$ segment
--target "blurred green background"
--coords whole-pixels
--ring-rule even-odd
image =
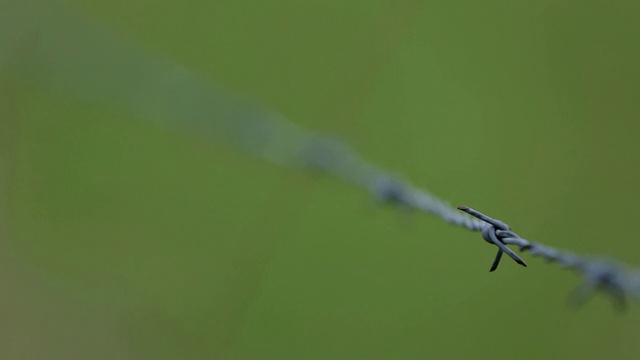
[[[153,125],[105,105],[61,97],[12,71],[0,68],[0,114],[3,216],[0,263],[0,347],[5,359],[306,359],[521,358],[636,359],[640,354],[640,308],[634,302],[627,313],[616,314],[606,296],[597,296],[579,310],[566,306],[566,296],[579,282],[578,276],[526,255],[528,269],[507,261],[494,273],[487,273],[495,252],[476,234],[447,225],[432,217],[375,205],[366,192],[333,179],[270,164],[220,142],[199,140]],[[159,1],[69,0],[65,4],[148,51],[192,69],[204,79],[274,109],[302,127],[334,133],[355,147],[366,158],[398,173],[454,204],[471,205],[508,223],[525,238],[577,252],[610,256],[640,266],[640,249],[634,224],[638,215],[638,115],[640,111],[640,3],[631,1],[466,1],[462,2],[382,1]],[[16,29],[4,25],[5,39]]]

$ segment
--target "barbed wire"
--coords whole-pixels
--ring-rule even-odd
[[[431,214],[452,225],[480,233],[486,242],[499,248],[489,271],[495,271],[505,253],[519,265],[526,266],[525,261],[508,246],[515,246],[521,252],[526,252],[580,273],[584,281],[571,297],[580,302],[599,289],[613,298],[620,309],[624,306],[626,297],[640,298],[640,272],[617,261],[580,255],[524,239],[511,230],[505,223],[466,206],[455,208],[425,190],[415,187],[398,175],[383,169],[364,159],[344,142],[334,137],[302,129],[274,112],[234,96],[181,66],[161,57],[152,56],[120,39],[115,33],[66,8],[53,6],[50,2],[17,1],[0,12],[3,25],[13,31],[0,33],[0,48],[13,49],[2,57],[0,63],[18,75],[23,74],[57,96],[107,105],[156,125],[207,139],[230,143],[234,146],[276,164],[329,174],[344,181],[367,189],[378,202],[394,204]],[[32,41],[26,45],[17,41]]]
[[[467,206],[458,206],[457,210],[445,202],[426,191],[413,186],[396,175],[386,172],[361,158],[351,148],[335,139],[320,135],[308,141],[307,148],[302,151],[301,161],[309,168],[322,171],[352,183],[367,187],[372,196],[381,202],[395,204],[437,216],[445,222],[472,231],[479,231],[486,242],[497,247],[498,251],[489,271],[496,271],[504,253],[518,264],[526,267],[526,262],[507,245],[515,245],[520,252],[528,252],[534,256],[541,257],[549,262],[555,262],[562,268],[571,269],[580,273],[583,278],[582,283],[573,293],[569,299],[576,303],[582,303],[592,294],[597,291],[603,291],[613,298],[615,306],[620,309],[625,307],[627,297],[640,298],[640,271],[632,269],[620,262],[604,258],[588,257],[527,240],[517,234],[505,223]]]

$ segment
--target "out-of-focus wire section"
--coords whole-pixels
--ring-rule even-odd
[[[435,215],[444,221],[472,231],[481,231],[485,240],[499,248],[492,270],[496,268],[504,252],[521,265],[526,263],[506,245],[515,245],[519,248],[578,271],[584,276],[587,290],[603,289],[620,301],[626,295],[639,297],[640,281],[637,273],[621,264],[579,256],[520,238],[505,224],[467,207],[460,208],[476,217],[460,212],[426,191],[413,186],[398,175],[385,170],[362,158],[350,146],[334,137],[302,129],[275,112],[248,100],[234,95],[197,74],[161,56],[153,55],[121,38],[108,27],[98,24],[74,10],[48,2],[31,1],[5,1],[0,7],[0,69],[32,82],[57,96],[106,106],[158,126],[216,142],[226,143],[277,164],[327,173],[346,182],[365,188],[378,200],[401,205]]]

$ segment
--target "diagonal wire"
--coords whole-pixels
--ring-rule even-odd
[[[66,8],[35,0],[14,1],[0,8],[0,50],[0,65],[19,76],[24,76],[57,96],[105,105],[159,126],[210,140],[222,141],[276,164],[329,174],[348,183],[365,188],[380,202],[396,204],[433,215],[450,224],[479,233],[486,242],[498,248],[490,271],[496,270],[505,253],[519,265],[526,266],[525,261],[508,246],[514,246],[520,251],[557,263],[560,267],[572,269],[582,275],[583,282],[571,297],[579,303],[596,290],[602,290],[613,298],[617,307],[622,307],[627,297],[640,298],[640,272],[616,261],[579,255],[521,238],[505,223],[466,206],[455,208],[426,191],[415,187],[401,177],[377,166],[361,157],[345,143],[333,137],[299,128],[276,113],[234,96],[186,69],[164,58],[149,55],[138,47],[128,44],[107,28],[98,25]]]
[[[527,240],[512,231],[508,225],[467,206],[458,206],[457,211],[451,206],[424,190],[415,187],[397,176],[376,167],[360,157],[346,145],[328,137],[319,136],[307,142],[307,148],[302,153],[301,160],[307,167],[328,173],[347,181],[367,187],[372,195],[382,202],[393,203],[434,215],[451,224],[472,231],[479,231],[486,242],[496,246],[498,250],[490,271],[496,270],[504,253],[520,265],[526,266],[525,261],[507,245],[515,245],[520,252],[529,252],[531,255],[541,257],[548,261],[557,263],[560,267],[575,270],[583,276],[583,282],[572,295],[571,300],[580,303],[597,290],[603,291],[613,298],[618,309],[624,307],[626,297],[640,298],[640,271],[630,268],[619,262],[602,258],[595,258],[579,255]]]

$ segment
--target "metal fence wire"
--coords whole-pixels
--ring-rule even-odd
[[[494,272],[505,254],[519,265],[526,266],[525,262],[511,247],[577,272],[582,276],[582,283],[571,297],[581,302],[598,289],[611,296],[617,308],[623,308],[626,298],[640,298],[640,272],[617,261],[579,255],[522,238],[503,222],[466,206],[453,207],[426,191],[415,187],[398,175],[381,168],[364,159],[346,143],[328,135],[302,129],[274,112],[232,95],[185,68],[164,58],[148,54],[139,47],[128,43],[111,30],[65,8],[31,0],[14,2],[0,12],[4,30],[0,35],[0,70],[23,75],[57,96],[106,105],[154,124],[191,135],[230,143],[236,147],[277,164],[312,171],[318,171],[365,189],[378,201],[402,206],[433,215],[452,225],[480,233],[485,242],[498,248],[490,270]]]

